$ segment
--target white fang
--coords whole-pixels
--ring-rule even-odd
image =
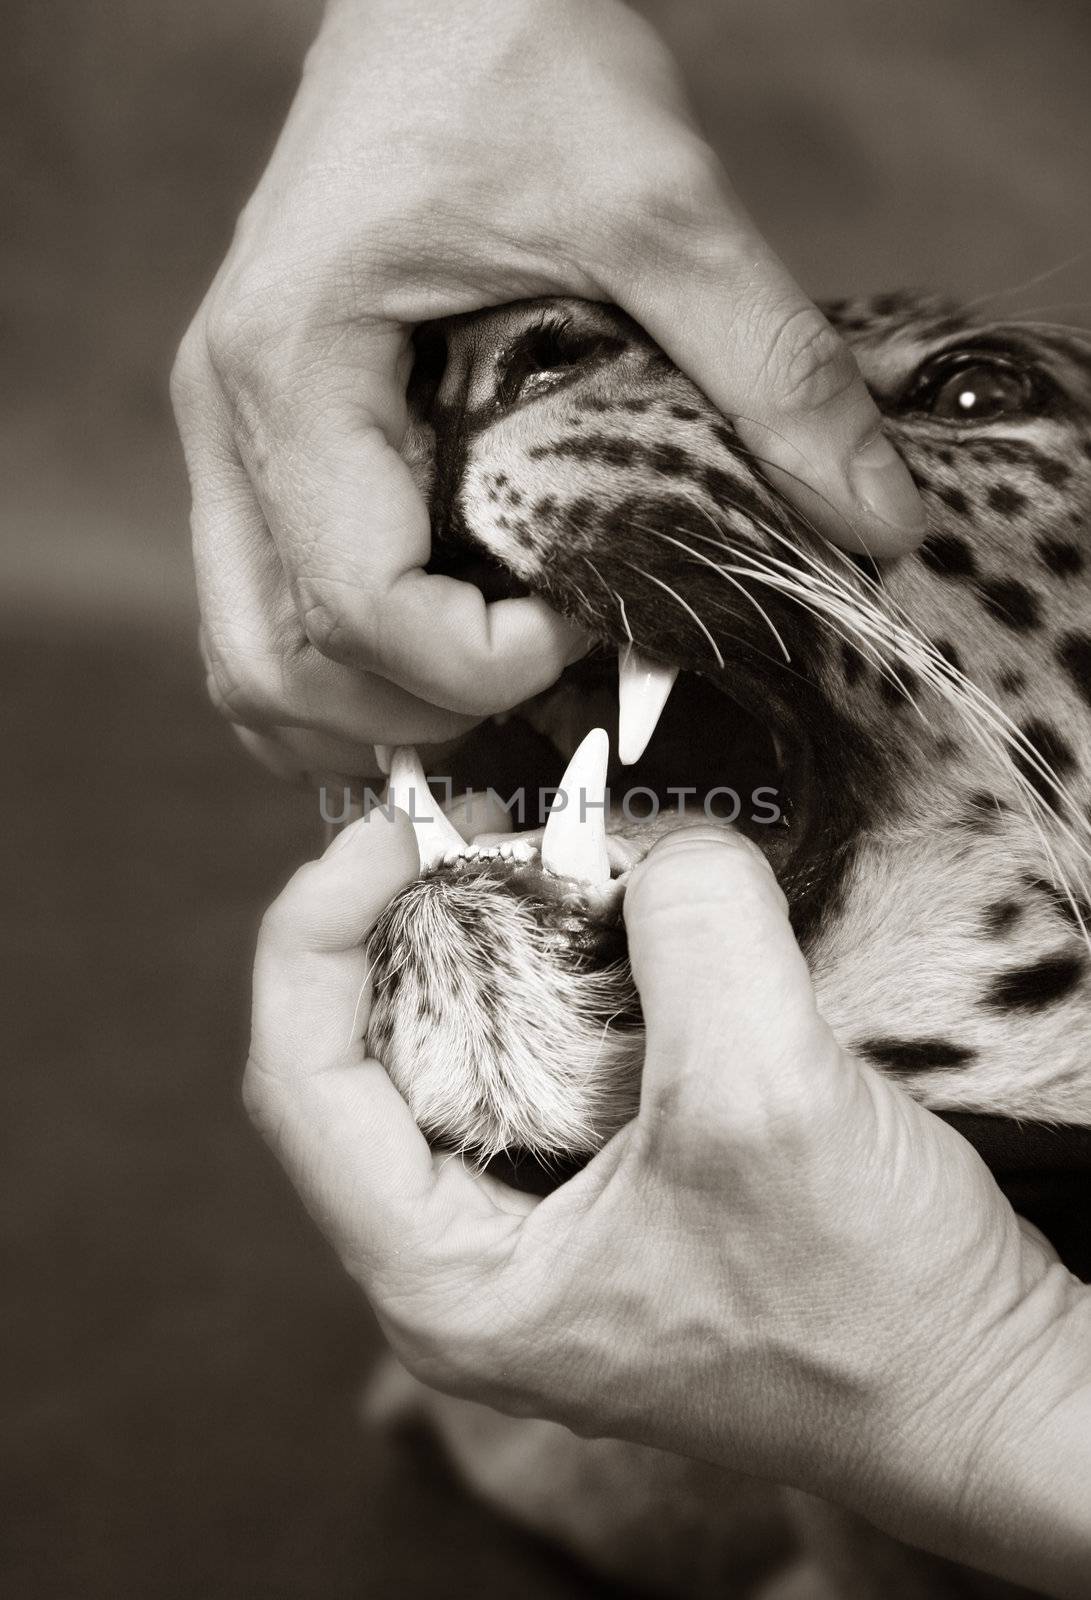
[[[641,757],[651,739],[678,675],[678,668],[658,665],[629,647],[618,657],[619,673],[618,687],[619,714],[618,755],[623,765],[631,765]]]
[[[392,752],[386,802],[406,811],[412,822],[416,837],[422,873],[437,865],[453,853],[464,854],[467,845],[429,791],[419,757],[414,747],[398,747]]]
[[[604,729],[598,728],[588,733],[574,754],[563,777],[541,840],[540,855],[542,866],[550,872],[598,888],[608,885],[611,876],[606,844],[605,806],[607,770],[610,750],[608,735]]]

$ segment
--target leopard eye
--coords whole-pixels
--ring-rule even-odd
[[[560,384],[577,368],[599,357],[622,349],[621,341],[609,335],[575,328],[569,318],[551,318],[522,333],[509,348],[502,362],[497,391],[497,403],[502,409]]]
[[[953,359],[949,357],[931,365],[920,376],[909,401],[910,408],[940,420],[971,424],[1027,414],[1034,406],[1037,387],[1032,373],[1003,357],[968,353]]]

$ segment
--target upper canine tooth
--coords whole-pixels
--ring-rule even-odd
[[[651,738],[678,674],[678,668],[659,665],[649,660],[631,647],[619,656],[619,717],[618,756],[623,765],[634,764],[644,752]]]
[[[604,729],[596,728],[587,734],[573,756],[566,770],[542,837],[540,849],[541,864],[547,871],[596,887],[603,887],[610,882],[610,868],[606,845],[605,805],[607,769],[609,760],[609,737]]]
[[[448,854],[462,854],[466,848],[465,842],[431,794],[416,750],[412,747],[398,747],[392,751],[386,802],[406,811],[411,819],[416,837],[422,873],[441,863]]]

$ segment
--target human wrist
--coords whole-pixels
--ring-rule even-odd
[[[866,1465],[845,1494],[843,1482],[829,1495],[908,1543],[981,1571],[1066,1599],[1091,1596],[1091,1292],[1056,1263],[1042,1269],[1015,1305],[982,1337],[987,1350],[966,1349],[919,1409],[898,1419],[888,1414],[885,1439],[872,1432]]]

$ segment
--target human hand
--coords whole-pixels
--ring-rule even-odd
[[[562,293],[615,301],[633,315],[736,424],[745,444],[782,472],[783,491],[842,544],[889,555],[923,534],[922,510],[906,470],[886,439],[852,357],[747,218],[714,156],[693,127],[675,65],[647,23],[613,0],[333,0],[274,155],[241,219],[229,255],[181,346],[173,389],[193,487],[195,552],[210,690],[225,713],[272,763],[323,773],[374,774],[373,745],[441,741],[547,687],[584,645],[539,599],[486,602],[473,586],[421,572],[431,549],[427,514],[401,457],[412,327],[425,320],[530,296]]]
[[[624,905],[629,947],[648,1032],[640,1114],[578,1175],[540,1203],[471,1172],[457,1157],[430,1152],[379,1063],[364,1055],[370,989],[362,940],[384,904],[418,872],[409,820],[373,811],[293,880],[267,916],[258,949],[246,1101],[347,1266],[367,1292],[398,1355],[424,1381],[513,1413],[551,1417],[582,1433],[631,1438],[802,1487],[863,1514],[893,1534],[1002,1576],[1081,1596],[1091,1545],[1086,1487],[1091,1441],[1091,1299],[1040,1237],[1016,1218],[969,1144],[840,1047],[820,1017],[778,885],[754,847],[723,829],[677,830],[633,870]]]

